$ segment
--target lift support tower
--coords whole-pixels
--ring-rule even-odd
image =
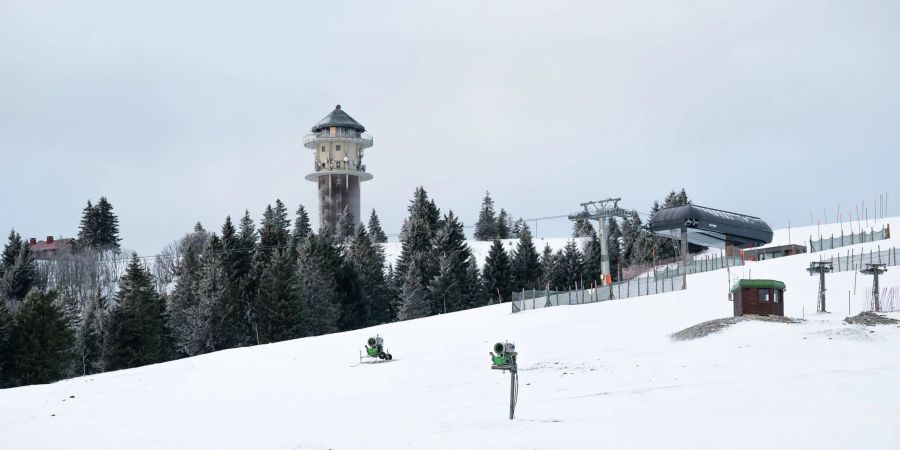
[[[601,248],[601,266],[602,278],[606,284],[610,279],[610,263],[608,251],[607,236],[607,220],[612,217],[628,218],[634,211],[621,208],[617,205],[621,198],[607,198],[609,199],[598,201],[591,201],[579,204],[583,209],[583,211],[569,215],[568,219],[573,221],[582,220],[597,220],[599,224]]]

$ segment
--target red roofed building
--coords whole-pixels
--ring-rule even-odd
[[[29,249],[36,260],[47,259],[62,250],[71,248],[75,244],[75,239],[69,238],[64,238],[56,239],[52,236],[47,236],[46,241],[39,241],[35,238],[31,238],[29,241]]]

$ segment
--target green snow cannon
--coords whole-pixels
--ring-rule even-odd
[[[368,357],[381,359],[384,360],[392,360],[392,355],[386,352],[384,348],[383,340],[380,336],[376,335],[376,337],[372,337],[368,338],[366,348],[366,354]]]
[[[509,370],[515,366],[517,353],[515,349],[515,345],[513,343],[506,342],[502,343],[496,343],[493,348],[493,352],[491,352],[492,364],[492,369],[503,370]]]

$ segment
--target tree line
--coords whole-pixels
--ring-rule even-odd
[[[63,378],[128,368],[216,351],[342,331],[463,310],[509,299],[513,290],[573,287],[599,279],[600,241],[588,224],[575,224],[577,238],[555,252],[547,245],[539,252],[525,220],[511,221],[504,209],[492,221],[493,201],[486,194],[475,235],[493,241],[484,264],[480,268],[466,240],[464,223],[450,210],[444,214],[421,186],[412,195],[400,233],[401,253],[395,264],[387,264],[381,244],[387,240],[374,209],[364,226],[345,211],[334,230],[312,230],[306,210],[301,204],[291,218],[280,199],[266,207],[258,224],[247,212],[235,223],[229,215],[217,231],[207,231],[200,223],[151,260],[123,255],[117,217],[106,197],[85,206],[75,244],[38,259],[18,233],[11,231],[0,259],[0,387],[50,382]],[[646,260],[650,251],[662,258],[667,244],[649,234],[636,215],[619,224],[612,219],[608,236],[612,261],[632,263]],[[663,205],[655,204],[654,209],[689,201],[683,191],[670,194]]]

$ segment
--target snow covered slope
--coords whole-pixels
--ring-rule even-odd
[[[828,275],[831,314],[815,314],[816,279],[803,270],[817,254],[751,263],[739,271],[786,281],[786,314],[808,319],[802,324],[743,322],[712,336],[692,341],[674,342],[667,335],[698,322],[731,315],[725,270],[689,276],[687,291],[577,306],[565,306],[510,314],[508,304],[326,336],[222,352],[164,364],[0,392],[0,448],[169,449],[469,449],[723,449],[900,449],[900,326],[867,327],[844,325],[849,290],[852,309],[871,280],[859,277],[856,297],[852,296],[854,272]],[[520,397],[515,421],[507,420],[509,376],[490,370],[488,353],[494,341],[514,340],[520,353]],[[387,364],[354,366],[365,339],[376,332],[382,335],[396,360]],[[900,285],[900,268],[891,267],[883,280],[884,287]],[[853,247],[900,245],[897,239]]]

